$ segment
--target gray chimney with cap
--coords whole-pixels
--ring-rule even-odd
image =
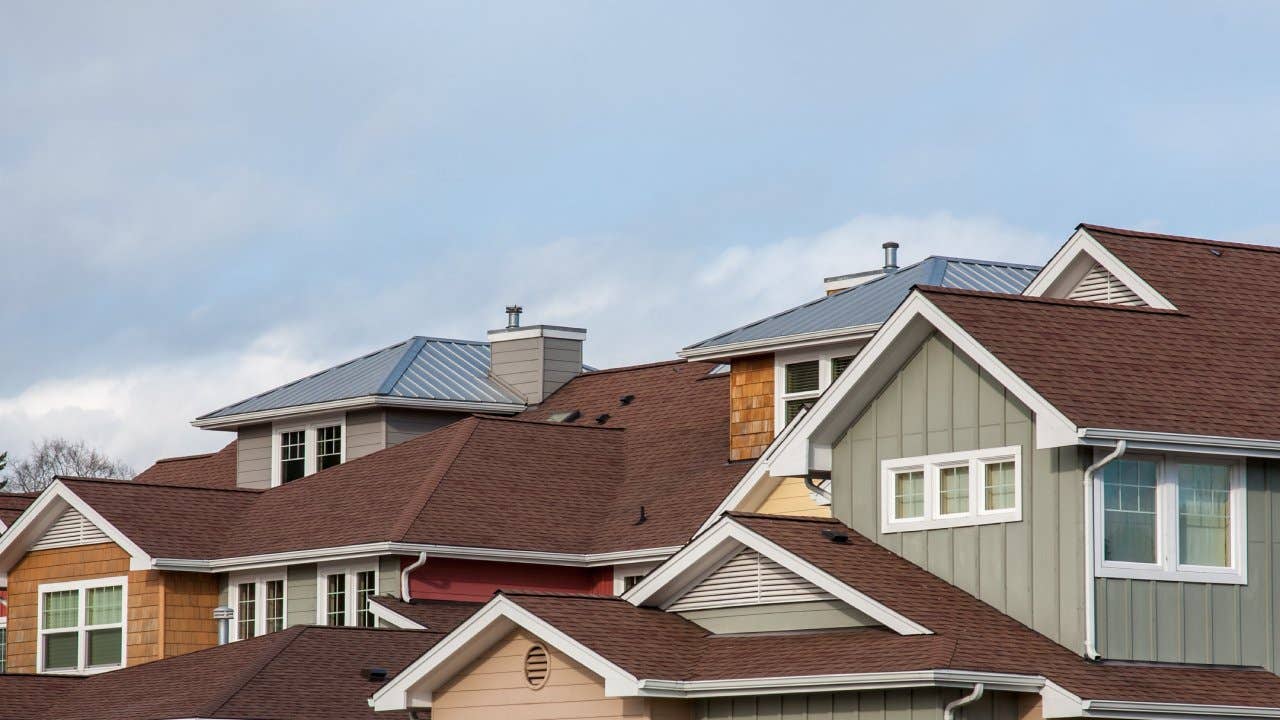
[[[884,273],[890,273],[894,272],[898,269],[897,252],[900,245],[896,242],[891,241],[883,243],[882,247],[884,251]]]
[[[549,325],[520,326],[521,305],[507,306],[507,327],[488,332],[491,356],[490,375],[523,396],[528,404],[538,404],[582,371],[583,351],[586,329]]]

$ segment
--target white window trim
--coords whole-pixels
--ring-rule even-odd
[[[381,593],[378,559],[369,562],[325,564],[317,566],[316,588],[317,586],[316,621],[317,625],[328,625],[327,600],[327,576],[344,573],[346,586],[345,627],[357,627],[357,610],[355,601],[357,590],[357,573],[373,570],[374,576],[374,595]]]
[[[971,526],[1022,521],[1022,477],[1021,446],[1004,447],[883,460],[881,464],[881,533],[889,533]],[[969,510],[962,513],[941,514],[937,511],[940,471],[943,467],[969,466]],[[991,510],[981,506],[986,501],[983,489],[983,468],[987,463],[1014,462],[1014,504],[1012,508]],[[894,476],[898,473],[915,470],[924,471],[924,512],[922,517],[898,519],[894,517],[894,503],[895,497]]]
[[[272,424],[271,449],[271,487],[282,485],[281,464],[281,433],[301,430],[305,433],[304,444],[304,478],[317,471],[316,430],[321,427],[339,426],[341,430],[340,449],[340,464],[346,462],[348,439],[345,414],[340,414],[278,422]]]
[[[1105,520],[1102,470],[1094,475],[1094,554],[1096,577],[1220,584],[1247,584],[1247,527],[1245,466],[1243,460],[1185,455],[1160,455],[1143,453],[1127,455],[1120,459],[1156,461],[1157,465],[1156,506],[1156,563],[1137,563],[1106,560],[1104,546]],[[1179,562],[1177,467],[1179,461],[1200,464],[1218,464],[1230,467],[1231,565],[1226,568],[1207,566],[1183,565]],[[1095,457],[1101,457],[1100,450],[1095,450]]]
[[[255,583],[255,637],[266,634],[266,583],[272,581],[281,581],[283,588],[284,612],[284,627],[288,628],[288,616],[289,596],[287,574],[282,567],[279,572],[249,572],[233,573],[228,576],[228,603],[235,615],[231,621],[230,641],[238,641],[242,639],[239,635],[240,626],[239,585],[247,583]]]
[[[59,674],[82,675],[96,674],[122,668],[128,665],[127,648],[129,603],[128,580],[126,576],[42,584],[37,587],[37,616],[36,667],[38,673],[54,675]],[[117,623],[89,626],[85,624],[87,589],[120,586],[122,594],[121,622]],[[79,590],[76,628],[63,628],[47,631],[43,626],[44,594],[70,590]],[[113,628],[118,626],[121,630],[121,661],[119,665],[93,667],[87,666],[87,631]],[[64,634],[74,630],[78,635],[78,655],[76,668],[48,670],[44,669],[44,637],[49,634]]]
[[[774,425],[774,435],[778,435],[785,429],[786,415],[786,403],[791,400],[804,399],[817,399],[830,385],[833,379],[832,360],[843,357],[856,356],[865,343],[853,343],[817,350],[809,349],[775,355],[774,405],[775,412]],[[817,391],[785,393],[786,365],[818,360],[819,379]]]
[[[632,576],[645,576],[658,566],[661,563],[638,563],[640,564],[619,565],[615,565],[613,569],[614,578],[613,587],[613,594],[620,597],[625,591],[625,578]]]

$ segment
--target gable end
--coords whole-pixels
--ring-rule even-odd
[[[61,515],[29,549],[34,550],[41,550],[113,542],[104,532],[74,508],[67,508]]]
[[[1115,275],[1099,264],[1095,263],[1084,276],[1067,295],[1067,299],[1091,302],[1096,302],[1136,306],[1147,306],[1138,294],[1118,279]]]
[[[826,600],[835,599],[832,595],[755,550],[748,548],[734,556],[675,600],[667,609],[677,612],[701,609]]]

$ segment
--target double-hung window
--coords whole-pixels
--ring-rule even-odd
[[[294,424],[277,423],[273,428],[272,451],[272,486],[279,485],[294,481],[318,471],[332,467],[345,461],[346,446],[345,439],[345,419],[340,416],[314,420],[310,422]]]
[[[6,670],[7,642],[7,629],[6,622],[7,618],[0,617],[0,674],[4,674]]]
[[[1236,461],[1184,456],[1156,456],[1138,455],[1119,458],[1106,465],[1094,478],[1096,574],[1107,577],[1244,584],[1245,580],[1245,492],[1242,465]]]
[[[815,402],[822,392],[851,365],[857,349],[848,345],[834,349],[810,353],[799,352],[781,356],[776,360],[775,385],[775,432],[781,432],[799,413],[802,408]]]
[[[284,575],[254,575],[236,574],[231,576],[229,585],[232,596],[232,606],[235,613],[232,640],[244,640],[284,629],[286,622],[286,583]]]
[[[317,604],[317,624],[333,626],[376,627],[377,621],[370,608],[371,598],[378,593],[377,562],[368,564],[320,566],[317,589],[320,600]]]
[[[82,674],[99,672],[123,667],[125,663],[125,631],[127,580],[122,577],[75,582],[39,585],[38,618],[37,666],[42,673],[67,673]]]
[[[886,460],[881,463],[882,533],[996,523],[1021,520],[1020,493],[1020,446],[1007,447]]]

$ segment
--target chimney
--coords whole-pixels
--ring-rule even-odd
[[[219,606],[213,610],[213,618],[218,622],[218,644],[223,645],[228,644],[230,637],[229,623],[234,619],[234,609],[227,606]]]
[[[883,269],[885,273],[890,273],[894,272],[898,269],[897,258],[897,251],[899,247],[899,243],[890,241],[883,243],[882,247],[884,250],[884,265]]]
[[[583,359],[583,345],[586,334],[586,329],[548,325],[520,326],[521,306],[513,305],[506,308],[507,327],[487,332],[491,353],[490,375],[524,396],[528,404],[537,404],[581,372]]]

